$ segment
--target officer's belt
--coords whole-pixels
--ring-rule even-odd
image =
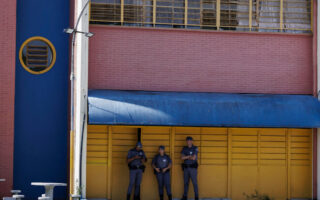
[[[183,169],[188,168],[198,168],[198,163],[197,162],[192,164],[187,164],[183,163],[182,166]]]
[[[154,173],[156,174],[160,174],[161,173],[166,174],[164,173],[170,172],[170,169],[167,169],[166,172],[163,173],[163,170],[165,168],[160,168],[160,172],[157,172],[154,168]]]
[[[143,165],[138,166],[134,165],[133,166],[129,165],[129,169],[132,170],[140,169],[143,170],[145,169],[145,166]]]

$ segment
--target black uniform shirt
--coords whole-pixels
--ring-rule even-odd
[[[136,156],[140,156],[142,158],[140,159],[136,159],[130,162],[129,165],[132,166],[136,166],[138,167],[143,165],[142,161],[140,160],[144,158],[145,160],[146,158],[146,156],[143,150],[137,151],[135,147],[134,149],[129,150],[127,157],[127,159],[130,159]]]
[[[188,164],[188,165],[192,164],[197,163],[198,155],[198,147],[196,146],[192,146],[190,149],[188,146],[184,146],[181,152],[181,154],[184,156],[189,156],[189,155],[191,156],[196,155],[196,159],[194,160],[190,160],[188,159],[184,160],[184,164]]]
[[[159,154],[155,156],[152,161],[152,164],[156,166],[156,168],[161,168],[159,169],[167,168],[172,162],[170,158],[167,154],[165,154],[162,156]]]

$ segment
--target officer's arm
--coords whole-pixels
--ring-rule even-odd
[[[169,163],[168,167],[165,169],[170,169],[172,167],[172,163]]]
[[[130,153],[127,158],[127,163],[129,163],[136,159],[139,159],[141,157],[137,156],[137,155],[132,157],[131,155],[130,157]]]
[[[185,148],[183,148],[181,152],[181,158],[182,160],[186,160],[190,159],[190,155],[186,155],[185,152]]]
[[[192,158],[192,160],[196,160],[198,156],[198,147],[197,147],[194,154]]]
[[[140,157],[142,162],[144,163],[148,160],[147,159],[145,154],[144,151],[142,157]]]
[[[152,164],[152,168],[156,170],[157,171],[159,171],[159,167],[158,169],[154,163]]]
[[[184,160],[190,159],[190,156],[189,155],[187,156],[183,154],[181,154],[181,159]]]
[[[173,164],[169,163],[168,167],[163,169],[163,172],[165,172],[169,169],[170,169],[172,165]]]
[[[169,161],[167,169],[170,169],[172,166],[172,161],[170,157],[168,159]]]
[[[159,173],[160,173],[160,169],[156,167],[155,163],[153,161],[152,166],[152,168],[158,172]]]
[[[129,163],[136,159],[136,155],[135,157],[129,158],[127,160],[128,164]]]
[[[153,165],[151,165],[154,170],[156,167],[154,163],[151,164]]]
[[[196,148],[195,153],[191,156],[191,160],[196,160],[196,159],[198,155],[198,148]]]

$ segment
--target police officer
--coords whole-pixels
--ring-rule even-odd
[[[166,153],[165,155],[165,147],[163,146],[159,146],[159,154],[158,154],[153,158],[152,162],[152,166],[154,170],[158,183],[159,192],[160,200],[163,200],[164,188],[165,187],[167,192],[168,198],[170,200],[172,200],[171,186],[170,181],[170,173],[169,171],[172,165],[172,162],[170,158]]]
[[[133,186],[134,185],[135,185],[134,196],[134,200],[140,200],[140,186],[142,179],[142,175],[145,169],[145,165],[144,164],[147,160],[146,156],[143,150],[142,151],[142,146],[141,142],[137,142],[136,147],[130,150],[129,150],[128,154],[127,159],[129,170],[129,172],[130,176],[128,189],[127,194],[127,200],[130,200],[131,193]]]
[[[190,179],[191,179],[194,188],[195,200],[199,199],[198,193],[197,174],[198,162],[197,164],[198,154],[198,147],[194,146],[193,143],[193,138],[189,136],[186,139],[187,145],[182,150],[181,154],[181,158],[183,161],[182,167],[184,172],[184,193],[182,199],[183,200],[187,200],[187,197]]]

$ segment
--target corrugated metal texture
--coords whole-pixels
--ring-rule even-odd
[[[88,197],[90,197],[90,194],[95,194],[95,197],[107,197],[107,189],[108,181],[107,183],[108,157],[108,126],[88,126],[87,147],[87,188]],[[105,177],[102,179],[97,179],[97,177]]]
[[[271,95],[249,94],[200,93],[157,92],[131,91],[91,90],[89,93],[89,124],[124,125],[183,126],[250,127],[277,127],[300,128],[311,128],[320,127],[320,104],[316,98],[306,95]]]
[[[107,199],[126,199],[127,187],[129,183],[129,172],[126,160],[128,151],[133,148],[138,140],[138,129],[134,127],[111,127],[112,133],[112,167],[111,188],[112,198]]]
[[[148,159],[147,163],[146,164],[147,167],[144,173],[144,177],[143,182],[143,186],[141,189],[141,198],[144,199],[153,200],[157,200],[158,198],[158,189],[156,179],[153,168],[151,166],[151,162],[155,155],[158,154],[159,145],[164,145],[166,149],[165,150],[168,155],[170,155],[170,136],[170,127],[143,127],[142,130],[141,136],[141,140],[143,144],[143,148],[145,152]]]
[[[158,194],[156,180],[150,165],[151,158],[156,154],[158,145],[163,144],[167,146],[167,153],[171,155],[173,163],[173,167],[171,171],[173,196],[177,198],[181,197],[183,192],[183,177],[180,155],[182,147],[186,145],[185,136],[192,136],[199,149],[199,166],[198,177],[200,198],[220,198],[245,199],[244,193],[251,195],[256,190],[276,200],[291,199],[310,199],[312,194],[312,129],[259,128],[225,128],[197,127],[123,126],[113,126],[89,125],[89,131],[93,127],[104,127],[113,132],[113,137],[119,139],[113,139],[114,146],[112,149],[114,156],[112,163],[111,179],[105,174],[105,170],[101,170],[98,165],[92,165],[87,169],[91,176],[87,186],[88,196],[95,198],[105,198],[108,194],[108,198],[117,199],[125,199],[126,191],[128,184],[128,168],[125,162],[127,151],[134,146],[138,133],[138,128],[141,128],[141,136],[144,149],[149,160],[143,178],[141,191],[143,200],[157,200]],[[96,188],[106,188],[106,179],[111,180],[112,193],[104,194],[96,190],[88,190],[94,185],[100,185]],[[193,189],[190,183],[189,197],[193,197]]]

